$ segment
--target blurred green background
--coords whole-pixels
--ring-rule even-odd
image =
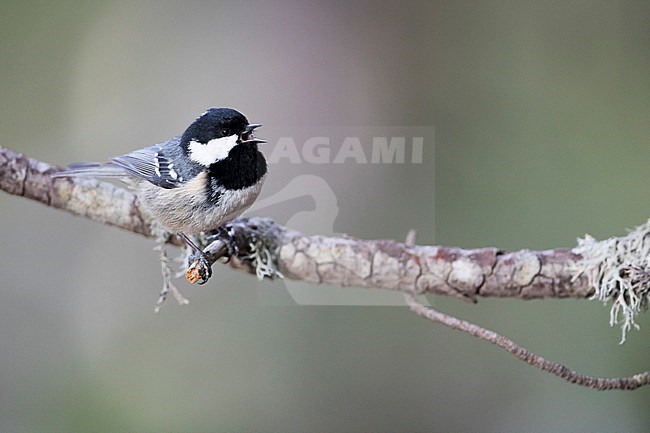
[[[208,106],[233,106],[264,126],[258,135],[269,140],[268,155],[278,138],[313,127],[435,126],[435,145],[427,144],[421,165],[289,164],[286,160],[272,166],[262,199],[277,193],[299,175],[317,173],[334,192],[336,205],[320,206],[304,194],[259,212],[285,222],[304,210],[317,233],[332,213],[337,216],[330,230],[367,238],[403,238],[410,227],[418,229],[420,243],[511,249],[570,247],[587,232],[599,238],[621,235],[650,216],[647,167],[650,160],[650,3],[646,1],[492,2],[146,2],[4,1],[0,4],[1,71],[0,144],[39,159],[64,165],[78,160],[100,160],[177,135]],[[402,307],[293,305],[282,283],[264,283],[220,265],[207,286],[180,285],[192,303],[183,309],[170,300],[156,316],[152,311],[161,280],[152,242],[12,196],[0,194],[0,432],[33,432],[382,431],[646,431],[650,423],[650,390],[601,393],[573,386],[525,365],[498,348],[415,317]],[[523,301],[486,299],[473,306],[449,299],[429,299],[437,308],[502,332],[529,349],[585,373],[604,376],[627,375],[649,369],[648,319],[619,347],[620,329],[608,327],[609,309],[598,303],[572,300]]]

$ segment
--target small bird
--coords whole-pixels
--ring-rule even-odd
[[[253,204],[260,192],[267,173],[267,162],[256,145],[267,142],[254,136],[253,131],[262,125],[249,123],[245,116],[232,108],[210,108],[196,119],[182,134],[164,142],[115,157],[104,163],[77,163],[69,165],[66,170],[56,173],[54,177],[83,177],[130,178],[141,206],[165,229],[180,236],[195,253],[199,260],[206,264],[207,279],[211,273],[209,263],[189,236],[221,227],[238,216]],[[166,287],[171,282],[165,281],[161,300],[166,293]]]

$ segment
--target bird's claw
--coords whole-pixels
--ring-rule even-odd
[[[223,257],[227,259],[226,262],[228,262],[232,257],[236,257],[240,254],[240,250],[238,245],[236,241],[234,230],[229,226],[222,226],[217,228],[216,232],[205,239],[209,242],[213,242],[218,240],[222,240],[225,244],[227,249]]]

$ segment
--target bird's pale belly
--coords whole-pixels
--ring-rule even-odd
[[[206,174],[204,173],[192,180],[175,189],[162,189],[148,182],[141,182],[137,189],[138,200],[143,207],[165,228],[171,232],[176,233],[194,234],[204,231],[212,230],[234,219],[251,206],[260,193],[264,178],[254,185],[238,190],[220,190],[220,198],[216,206],[206,198],[205,188]]]

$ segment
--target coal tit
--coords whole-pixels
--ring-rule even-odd
[[[182,237],[200,258],[206,259],[188,236],[216,229],[234,219],[249,207],[259,195],[267,173],[267,163],[257,145],[266,141],[254,137],[253,131],[262,125],[249,123],[246,117],[234,109],[226,108],[210,108],[193,122],[184,133],[165,142],[141,149],[116,157],[105,163],[78,163],[70,165],[66,170],[56,173],[54,177],[87,177],[130,178],[141,206],[165,229]]]

